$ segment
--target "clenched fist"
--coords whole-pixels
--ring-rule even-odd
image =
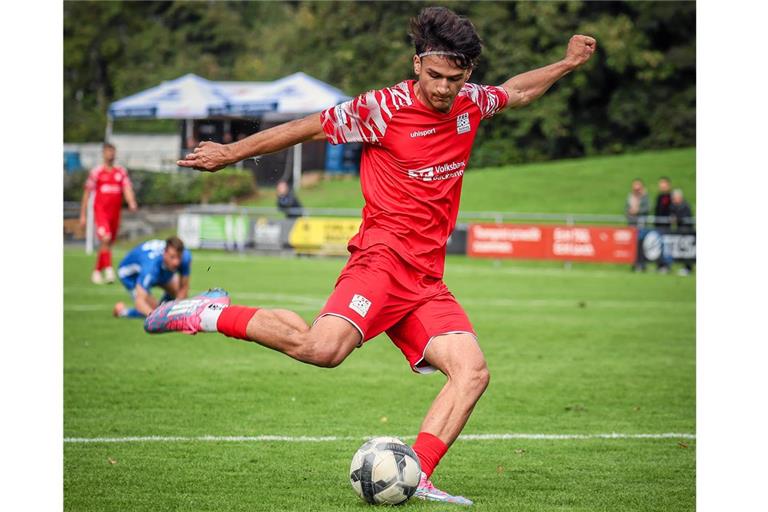
[[[185,159],[177,161],[177,166],[193,168],[198,170],[214,172],[223,168],[235,161],[231,155],[232,151],[230,146],[207,141],[199,144],[192,153],[186,155]]]
[[[595,51],[596,49],[597,43],[595,39],[589,36],[583,35],[573,35],[570,40],[567,48],[565,60],[567,63],[575,69],[587,62]]]

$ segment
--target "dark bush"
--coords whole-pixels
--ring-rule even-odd
[[[227,169],[214,173],[205,173],[189,170],[185,170],[174,173],[128,170],[140,205],[216,203],[225,203],[252,195],[255,190],[250,172],[233,169]],[[83,171],[64,175],[64,201],[78,201],[82,198],[83,188],[88,172]]]

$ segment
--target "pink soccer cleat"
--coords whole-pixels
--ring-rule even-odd
[[[473,504],[474,502],[462,496],[454,496],[447,493],[436,488],[428,478],[424,472],[422,472],[419,484],[413,496],[423,500],[442,502],[468,506]]]
[[[215,288],[191,298],[166,302],[154,310],[146,319],[144,325],[145,332],[151,333],[180,332],[193,335],[201,331],[201,313],[208,307],[225,307],[230,305],[231,300],[226,291],[219,288]]]

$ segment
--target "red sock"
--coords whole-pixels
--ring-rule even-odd
[[[103,268],[111,267],[112,265],[112,254],[110,249],[106,249],[105,251],[104,249],[104,255]]]
[[[111,260],[109,251],[104,249],[100,249],[98,253],[96,265],[95,270],[100,271],[110,265],[106,264],[107,260]]]
[[[441,459],[448,450],[448,446],[441,440],[432,434],[425,432],[420,432],[415,442],[412,447],[418,456],[422,471],[426,474],[428,479]]]
[[[250,320],[259,308],[246,307],[242,306],[230,306],[223,309],[217,321],[216,327],[219,332],[230,337],[247,340],[246,328]]]

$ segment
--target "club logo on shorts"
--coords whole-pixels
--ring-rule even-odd
[[[457,118],[457,127],[456,125],[457,134],[461,134],[466,133],[471,131],[471,127],[469,119],[469,113],[462,113]]]
[[[355,294],[352,299],[348,307],[357,313],[362,317],[365,317],[371,305],[370,301],[361,295]]]

